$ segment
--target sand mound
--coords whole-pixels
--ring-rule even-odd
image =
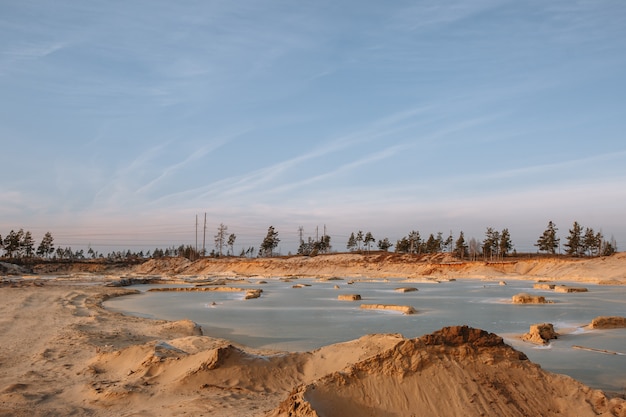
[[[588,292],[588,289],[584,287],[575,287],[563,285],[559,285],[554,287],[554,291],[558,293],[565,293],[584,292]]]
[[[590,328],[595,329],[605,329],[622,328],[626,328],[626,317],[612,316],[600,316],[593,319],[589,326]]]
[[[378,304],[362,304],[359,308],[364,309],[383,310],[398,311],[406,315],[416,314],[415,308],[411,306],[400,305]]]
[[[357,301],[361,300],[361,296],[358,294],[342,294],[338,296],[338,300],[345,301]]]
[[[157,391],[166,390],[171,395],[187,395],[191,392],[201,392],[203,396],[246,396],[269,409],[276,406],[284,396],[299,384],[308,383],[325,375],[371,357],[400,343],[404,339],[399,335],[368,335],[356,340],[321,348],[312,352],[280,353],[260,351],[236,346],[225,340],[203,337],[185,337],[165,341],[161,340],[133,346],[117,351],[100,353],[87,365],[87,372],[93,375],[93,381],[82,395],[91,401],[109,407],[119,404],[122,398],[126,401],[158,401],[152,397],[157,386]]]
[[[599,391],[592,390],[568,377],[548,373],[529,361],[524,354],[503,343],[501,338],[493,334],[463,326],[446,328],[438,332],[417,339],[407,340],[373,357],[355,364],[340,372],[335,372],[309,384],[298,387],[274,410],[267,415],[273,417],[290,416],[294,417],[373,416],[447,416],[455,415],[476,416],[496,415],[501,416],[554,416],[571,415],[584,416],[611,415],[624,416],[623,400],[609,400]]]
[[[512,296],[512,304],[540,304],[551,303],[548,301],[542,296],[535,295],[531,295],[527,293],[520,293]]]
[[[533,343],[543,345],[548,344],[550,339],[558,339],[558,334],[554,330],[553,324],[549,323],[540,323],[538,324],[534,324],[530,326],[529,332],[522,336],[522,340]]]

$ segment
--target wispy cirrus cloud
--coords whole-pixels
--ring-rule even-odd
[[[200,200],[216,194],[232,197],[260,190],[264,193],[270,189],[282,190],[293,189],[300,185],[315,183],[351,169],[382,159],[387,158],[412,145],[401,145],[385,146],[384,138],[407,129],[420,121],[415,119],[427,112],[428,107],[419,107],[402,111],[376,120],[365,127],[329,140],[324,144],[315,147],[306,152],[251,172],[236,176],[221,179],[199,189],[186,190],[162,197],[160,201],[164,198],[171,198],[178,199],[185,195],[193,195]],[[332,173],[314,176],[314,181],[302,167],[306,164],[320,163],[330,155],[350,155],[349,149],[358,149],[364,144],[373,141],[380,141],[384,148],[356,161],[349,157],[341,156],[340,168],[331,170]]]
[[[52,42],[47,41],[43,42],[25,42],[11,43],[0,48],[0,75],[5,75],[12,71],[17,71],[20,66],[28,62],[43,59],[65,48],[69,47],[69,43],[65,42]]]
[[[473,16],[488,9],[496,7],[504,3],[502,0],[486,0],[467,2],[461,0],[445,1],[428,0],[417,2],[396,12],[393,21],[393,26],[402,28],[405,30],[413,31],[431,29],[438,29]]]

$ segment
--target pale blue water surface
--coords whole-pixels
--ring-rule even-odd
[[[604,330],[586,330],[582,328],[598,316],[626,316],[626,287],[585,284],[588,293],[556,293],[550,290],[533,289],[533,281],[508,281],[506,287],[491,281],[467,280],[439,283],[407,283],[394,280],[348,284],[348,280],[326,281],[301,278],[291,282],[265,278],[266,284],[233,282],[233,286],[245,288],[260,288],[264,291],[259,299],[244,300],[242,293],[216,292],[147,292],[148,289],[168,285],[139,285],[131,287],[142,293],[108,300],[104,304],[106,308],[131,315],[170,320],[190,319],[202,326],[205,335],[228,339],[247,346],[292,351],[312,350],[329,344],[351,340],[372,333],[400,333],[406,337],[417,337],[453,325],[467,325],[496,333],[504,338],[507,343],[527,354],[530,359],[550,371],[569,375],[592,387],[622,393],[626,392],[626,329]],[[520,341],[516,336],[528,332],[530,324],[551,322],[562,335],[545,348]],[[360,309],[360,305],[370,303],[411,305],[419,312],[414,315],[403,315],[396,312]],[[520,292],[542,295],[555,303],[540,305],[513,305],[510,297]],[[361,294],[362,301],[338,301],[338,294]],[[624,354],[607,354],[574,349],[573,345],[618,352]],[[418,292],[400,293],[393,290],[403,286],[417,287]],[[293,288],[293,284],[310,284],[310,287]]]

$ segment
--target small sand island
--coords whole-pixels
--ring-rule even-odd
[[[347,301],[357,301],[361,300],[361,296],[358,294],[343,294],[338,296],[338,300]]]
[[[592,329],[605,329],[626,328],[626,317],[614,316],[602,316],[594,318],[588,327]]]
[[[546,300],[544,296],[534,295],[526,293],[518,293],[512,297],[512,304],[540,304],[553,303],[550,301]]]
[[[420,282],[469,278],[502,281],[549,279],[553,281],[622,285],[626,283],[626,254],[619,253],[607,258],[563,260],[529,259],[497,264],[479,261],[459,262],[443,255],[415,257],[387,254],[366,256],[358,254],[262,259],[221,258],[192,261],[182,258],[153,259],[133,266],[90,262],[36,264],[27,267],[3,264],[0,270],[0,365],[0,415],[37,417],[71,415],[80,417],[193,415],[261,417],[298,417],[366,415],[491,416],[626,416],[626,402],[618,396],[590,388],[569,377],[545,371],[493,333],[465,326],[451,326],[410,340],[397,334],[376,334],[306,352],[290,352],[255,349],[212,337],[191,320],[169,321],[127,316],[104,309],[101,303],[113,297],[139,293],[123,284],[157,282],[173,285],[208,282],[207,278],[224,277],[323,277],[340,276],[355,280],[357,287],[362,280],[392,280]],[[625,317],[606,317],[594,319],[593,328],[620,327],[626,322]],[[236,285],[197,286],[192,291],[256,291]],[[390,306],[374,302],[370,308],[414,310],[412,306]],[[547,338],[539,323],[534,332],[543,340]]]
[[[259,298],[264,290],[260,289],[251,289],[231,287],[173,287],[153,288],[148,291],[155,292],[240,292],[245,293],[244,299],[252,299]]]
[[[415,308],[411,306],[400,305],[378,304],[361,304],[360,308],[363,309],[387,310],[393,311],[397,311],[407,315],[412,314],[416,314]]]
[[[558,293],[567,293],[584,292],[588,292],[588,289],[584,287],[575,287],[563,285],[558,285],[554,287],[554,291]]]
[[[410,292],[414,292],[418,291],[418,289],[414,287],[402,287],[394,289],[396,292],[405,293]]]
[[[522,340],[533,343],[537,344],[544,345],[548,344],[550,340],[558,338],[558,334],[554,330],[553,324],[549,323],[542,323],[538,324],[534,324],[530,326],[529,332],[522,336]]]

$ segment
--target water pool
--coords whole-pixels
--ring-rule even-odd
[[[585,284],[589,291],[584,293],[557,293],[533,288],[534,281],[508,281],[506,286],[497,282],[466,279],[442,283],[406,283],[399,280],[356,282],[348,285],[348,280],[328,281],[301,278],[290,282],[274,279],[264,279],[267,283],[261,284],[254,280],[232,283],[236,287],[264,289],[259,299],[243,300],[243,293],[213,292],[147,292],[148,289],[165,285],[133,285],[142,293],[108,300],[104,304],[106,308],[131,315],[171,320],[190,319],[202,326],[205,335],[227,339],[253,347],[295,351],[311,350],[330,344],[354,339],[370,333],[400,333],[406,337],[417,337],[447,326],[464,324],[499,334],[507,343],[524,352],[533,361],[550,371],[569,375],[595,388],[622,393],[626,388],[626,355],[610,354],[574,349],[573,345],[626,353],[626,329],[604,330],[587,330],[582,328],[597,316],[626,316],[626,287]],[[528,331],[532,323],[551,322],[562,335],[545,348],[520,341],[517,336]],[[360,309],[360,303],[412,305],[419,313],[406,316],[396,312]],[[554,303],[539,305],[515,305],[510,302],[512,296],[520,292],[542,295]],[[360,294],[361,301],[338,301],[338,294]],[[399,293],[394,289],[405,286],[416,287],[416,292]],[[301,288],[292,288],[296,284],[308,284]]]

